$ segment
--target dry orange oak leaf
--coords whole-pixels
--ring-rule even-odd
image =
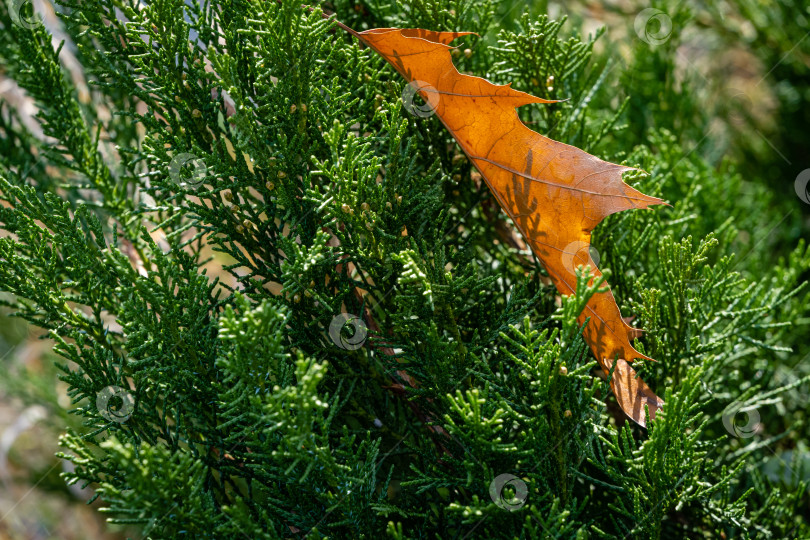
[[[546,269],[559,292],[565,295],[574,294],[576,285],[575,267],[589,264],[594,275],[601,275],[589,253],[591,232],[605,216],[624,210],[663,204],[662,200],[642,194],[623,182],[622,173],[635,169],[603,161],[579,149],[547,138],[527,128],[518,117],[516,107],[533,103],[554,103],[474,76],[460,74],[452,63],[449,44],[457,37],[470,34],[461,32],[436,32],[419,29],[372,29],[355,35],[389,62],[416,89],[446,127],[481,174],[502,207],[514,222]],[[638,424],[646,426],[644,405],[653,419],[664,403],[635,373],[628,363],[637,358],[647,358],[632,347],[630,339],[640,332],[624,322],[612,292],[593,295],[578,320],[581,325],[590,317],[583,336],[606,374],[618,358],[611,382],[611,387],[623,411]]]

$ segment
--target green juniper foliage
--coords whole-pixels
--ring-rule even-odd
[[[797,366],[807,351],[809,250],[778,226],[785,206],[800,215],[793,192],[739,173],[741,165],[692,151],[709,123],[693,89],[672,79],[680,31],[656,48],[635,39],[629,57],[603,35],[580,36],[578,22],[526,14],[507,26],[502,15],[516,6],[488,1],[336,2],[328,8],[355,30],[395,26],[478,32],[462,39],[452,56],[459,69],[562,103],[521,108],[522,121],[552,138],[646,171],[625,177],[637,188],[673,206],[613,215],[597,228],[593,243],[623,311],[646,331],[634,346],[658,361],[635,364],[667,404],[647,431],[625,421],[575,322],[589,297],[607,284],[580,268],[576,296],[559,298],[538,262],[506,240],[506,221],[485,185],[436,118],[410,115],[401,103],[404,81],[376,55],[299,0],[222,2],[57,0],[56,17],[34,26],[14,23],[14,2],[0,5],[0,72],[35,102],[40,133],[9,103],[0,103],[0,290],[11,313],[48,332],[71,403],[68,411],[54,410],[63,430],[61,457],[76,465],[63,479],[94,489],[110,522],[151,538],[381,538],[800,538],[808,535],[806,370]],[[38,385],[15,383],[16,392],[29,400],[51,400]],[[688,6],[670,14],[677,27],[689,24]]]

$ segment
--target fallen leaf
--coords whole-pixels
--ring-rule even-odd
[[[459,73],[452,62],[449,44],[458,37],[471,34],[467,32],[436,32],[419,29],[397,29],[387,28],[352,33],[383,57],[410,83],[446,127],[481,174],[502,207],[511,218],[545,268],[561,294],[570,295],[575,292],[576,282],[575,270],[578,265],[590,265],[594,275],[601,275],[590,253],[591,230],[606,216],[624,210],[662,204],[661,200],[641,193],[623,182],[622,175],[632,168],[603,161],[579,149],[547,138],[529,129],[518,118],[516,107],[537,103],[555,103],[513,89],[508,85],[495,85],[484,79]],[[636,422],[645,427],[645,404],[652,419],[664,403],[635,373],[628,362],[646,357],[633,348],[629,340],[639,332],[624,321],[612,292],[593,295],[578,320],[582,324],[590,318],[583,335],[606,374],[616,363],[610,385],[623,411]]]

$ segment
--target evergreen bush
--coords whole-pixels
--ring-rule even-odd
[[[56,16],[39,21],[17,2],[0,5],[0,71],[36,102],[36,130],[19,107],[0,103],[0,289],[12,314],[48,332],[71,406],[54,413],[64,428],[61,457],[76,466],[63,479],[94,490],[110,522],[150,538],[810,538],[806,406],[809,251],[802,239],[802,203],[788,181],[773,185],[749,174],[745,158],[695,150],[717,118],[703,107],[704,89],[674,77],[684,29],[698,19],[687,2],[664,15],[672,27],[659,44],[632,30],[636,14],[625,17],[626,41],[580,33],[580,17],[551,19],[533,9],[511,20],[516,5],[462,0],[356,3],[337,0],[326,9],[351,28],[414,27],[478,32],[458,40],[454,60],[459,69],[561,103],[521,108],[521,119],[536,131],[609,160],[645,170],[626,181],[673,206],[611,215],[595,232],[594,247],[623,312],[645,331],[634,347],[657,360],[635,365],[667,405],[647,430],[626,421],[582,339],[576,316],[602,283],[582,268],[576,296],[560,298],[532,254],[521,247],[482,179],[434,116],[409,113],[404,81],[384,61],[340,29],[321,9],[295,0],[218,2],[57,0]],[[14,388],[27,400],[53,401],[29,373]]]

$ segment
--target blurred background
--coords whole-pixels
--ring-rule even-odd
[[[774,260],[747,261],[746,267],[769,266],[777,257],[787,255],[810,230],[810,196],[807,191],[810,166],[810,19],[807,5],[800,2],[710,1],[685,1],[674,5],[640,2],[494,2],[496,27],[514,29],[522,12],[568,18],[561,34],[594,34],[603,26],[607,34],[597,41],[597,61],[611,63],[609,92],[615,92],[615,100],[603,95],[615,108],[629,95],[628,126],[622,133],[628,148],[645,141],[649,129],[668,129],[689,152],[682,159],[700,155],[720,170],[733,161],[749,182],[766,187],[772,211],[765,215],[750,215],[751,225],[740,239],[740,258],[747,254],[746,246],[767,245]],[[66,487],[60,476],[67,464],[58,458],[58,436],[68,427],[81,425],[68,413],[70,403],[53,363],[52,344],[41,331],[10,315],[6,307],[0,309],[0,539],[64,539],[139,538],[132,530],[108,531],[94,504],[85,504],[93,492],[80,486]],[[36,134],[35,106],[0,69],[0,103],[29,113],[29,128]],[[807,342],[807,321],[795,321],[804,335],[797,335],[787,365],[793,378],[810,373],[810,347]],[[37,0],[36,11],[45,14],[45,23],[59,36],[59,24],[49,3]],[[497,31],[482,37],[488,44],[497,45]],[[361,14],[365,3],[348,2],[349,8]],[[767,460],[765,474],[779,475],[777,463],[768,470]],[[804,447],[787,448],[783,460],[793,451],[805,452]],[[795,398],[807,403],[807,396],[798,389]],[[401,9],[415,9],[416,2],[404,2]],[[346,5],[336,4],[339,15]]]

